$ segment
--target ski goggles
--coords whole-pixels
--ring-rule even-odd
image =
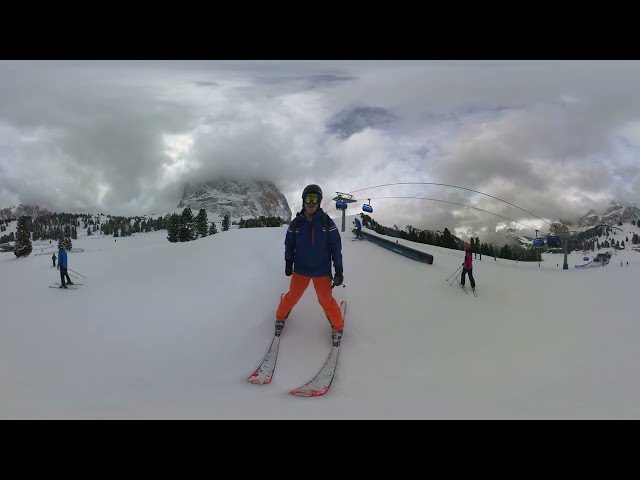
[[[322,198],[318,195],[313,193],[308,193],[310,194],[305,195],[304,200],[303,198],[305,204],[315,205],[320,203],[321,199]]]

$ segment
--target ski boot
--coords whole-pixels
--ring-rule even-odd
[[[283,321],[276,321],[275,324],[275,336],[279,337],[281,334],[284,327],[285,322]]]
[[[343,330],[332,330],[332,342],[334,347],[338,347],[340,346],[340,342],[343,334]]]

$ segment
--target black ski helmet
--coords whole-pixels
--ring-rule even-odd
[[[306,186],[302,194],[302,198],[304,201],[305,196],[310,193],[317,194],[320,198],[321,201],[323,196],[321,188],[317,185],[313,184]]]

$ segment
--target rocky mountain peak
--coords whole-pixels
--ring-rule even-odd
[[[30,216],[33,218],[37,218],[40,216],[47,215],[51,213],[50,211],[37,205],[25,204],[20,204],[20,205],[7,208],[0,209],[0,220],[6,220],[12,218],[18,218],[22,216]]]
[[[640,218],[640,209],[634,204],[629,206],[625,206],[613,200],[601,214],[597,214],[594,210],[590,210],[587,214],[580,218],[578,222],[578,227],[587,228],[597,225],[602,224],[616,225],[621,222],[624,223],[629,223]]]
[[[231,179],[216,179],[197,185],[189,184],[185,186],[182,198],[177,208],[189,206],[195,215],[202,208],[211,213],[222,217],[227,214],[233,219],[260,217],[279,217],[288,222],[291,220],[292,214],[285,196],[279,191],[273,182],[261,180],[242,181]]]

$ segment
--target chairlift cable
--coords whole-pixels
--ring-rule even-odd
[[[475,190],[464,187],[440,183],[428,182],[398,182],[396,183],[392,183],[379,185],[375,186],[367,187],[350,192],[351,194],[362,191],[370,189],[388,186],[403,185],[431,185],[442,186],[461,189],[487,196],[505,203],[525,212],[526,213],[535,217],[551,226],[552,224],[545,220],[530,212],[507,201],[491,195]]]

